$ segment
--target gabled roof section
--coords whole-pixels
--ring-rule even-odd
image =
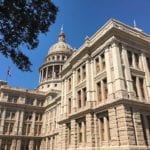
[[[138,30],[138,28],[135,28],[125,24],[119,21],[114,19],[111,19],[107,21],[95,34],[88,39],[90,42],[91,40],[91,45],[94,41],[95,42],[96,39],[101,37],[102,36],[107,32],[112,29],[117,29],[121,31],[125,32],[133,36],[136,36],[138,38],[144,39],[145,41],[150,42],[150,35],[149,35],[145,33],[142,30]]]
[[[103,40],[105,41],[106,40],[112,36],[116,36],[127,35],[128,38],[136,39],[141,41],[145,41],[143,42],[146,43],[150,46],[150,35],[149,35],[145,33],[141,30],[137,29],[139,28],[132,27],[123,23],[119,21],[114,19],[111,19],[107,21],[97,32],[87,39],[85,41],[81,46],[72,56],[69,60],[67,60],[63,67],[63,70],[68,67],[71,62],[77,58],[79,58],[78,56],[84,51],[88,52],[87,50],[91,48],[97,43],[98,43]],[[110,33],[112,34],[109,34]]]

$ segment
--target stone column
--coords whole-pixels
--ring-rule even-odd
[[[125,92],[124,83],[123,74],[121,60],[120,56],[120,52],[119,48],[118,43],[114,42],[112,45],[111,50],[113,55],[112,56],[113,61],[114,75],[114,81],[115,93],[115,97],[118,98],[123,98],[124,96],[124,90]]]
[[[48,78],[48,67],[46,67],[46,81]]]
[[[117,116],[116,108],[110,108],[109,110],[108,108],[108,112],[110,127],[110,131],[111,141],[111,145],[114,146],[119,146],[120,144],[119,133]]]
[[[109,100],[114,98],[113,85],[112,76],[112,72],[110,60],[111,59],[113,58],[110,58],[110,51],[108,47],[105,49],[105,59],[106,65],[107,79],[108,93],[108,100]]]
[[[73,120],[72,118],[71,123],[71,147],[72,149],[76,149],[77,145],[77,125],[76,120]]]
[[[150,102],[150,72],[148,68],[148,64],[147,63],[145,54],[142,53],[141,60],[142,58],[143,68],[143,69],[145,73],[145,77],[146,85],[148,95],[148,99]]]
[[[100,72],[103,70],[102,65],[102,60],[100,55],[98,56],[99,58],[99,60]]]
[[[82,130],[82,141],[84,145],[85,143],[85,125],[84,121],[81,122]]]
[[[150,145],[150,131],[148,122],[148,118],[144,115],[143,114],[143,119],[145,127],[146,135],[148,144],[147,142],[147,144]]]
[[[52,79],[54,79],[54,63],[52,66]]]
[[[46,137],[45,148],[46,146],[45,150],[49,150],[48,143],[48,137]]]
[[[130,68],[128,59],[126,47],[124,46],[122,46],[123,61],[124,65],[124,69],[125,81],[127,85],[127,89],[129,98],[131,98],[135,97],[135,94],[133,89],[132,80]]]
[[[30,140],[29,145],[29,150],[34,150],[34,140]]]
[[[16,150],[16,139],[13,139],[12,142],[11,146],[11,150]]]
[[[22,135],[23,122],[24,116],[24,112],[23,109],[20,113],[20,119],[19,126],[18,135]]]
[[[46,117],[47,113],[46,111],[43,115],[42,120],[43,124],[42,125],[42,134],[43,136],[46,132]]]
[[[140,101],[143,100],[141,92],[140,83],[138,75],[136,78],[136,85],[138,96]]]
[[[35,121],[36,113],[34,112],[33,111],[32,118],[31,130],[30,134],[31,133],[30,135],[34,136]]]
[[[127,132],[126,120],[125,107],[122,105],[118,106],[116,108],[117,121],[119,134],[120,140],[120,145],[129,145],[128,133]]]
[[[94,125],[93,120],[93,115],[89,113],[90,114],[86,114],[86,133],[88,138],[87,139],[87,145],[86,143],[87,147],[92,147],[96,145],[94,143],[95,139],[94,132],[93,123]]]
[[[61,73],[60,75],[62,68],[61,70],[61,65],[59,65],[59,78],[61,78]]]
[[[67,95],[66,97],[67,89],[67,79],[65,79],[64,84],[64,116],[66,119],[67,115],[67,105],[68,107],[67,102]]]
[[[67,134],[66,136],[67,133],[66,128],[66,124],[64,124],[60,127],[62,127],[62,141],[61,139],[62,143],[62,150],[64,150],[68,147],[66,147],[67,144],[66,141],[67,143],[66,138]],[[53,144],[52,143],[52,145],[53,145]]]
[[[64,103],[64,93],[65,95],[64,90],[64,84],[65,80],[63,80],[61,84],[62,84],[61,88],[62,86],[61,99],[61,117],[63,117],[64,109],[64,105],[63,107]]]
[[[0,134],[3,134],[4,126],[5,119],[6,113],[6,109],[4,107],[2,114],[0,127]]]
[[[90,84],[91,90],[91,96],[90,96],[93,104],[91,105],[95,105],[96,103],[95,92],[96,94],[95,90],[96,91],[95,87],[94,76],[96,74],[95,70],[94,61],[95,60],[91,59],[90,63],[90,67],[91,81],[90,82],[91,86]]]
[[[101,82],[101,99],[103,103],[105,99],[105,92],[103,80],[99,81]]]
[[[41,81],[43,81],[43,69],[41,69]]]
[[[108,129],[109,125],[108,127],[108,121],[106,116],[104,116],[104,140],[106,143],[106,145],[108,145],[109,139],[109,127]]]
[[[133,68],[137,68],[136,65],[135,56],[133,52],[132,55],[132,64]]]
[[[134,127],[135,125],[135,131],[136,137],[137,145],[145,145],[145,143],[143,131],[141,119],[140,113],[138,111],[134,110],[133,114],[134,120],[134,125],[135,123]]]
[[[76,73],[74,69],[73,68],[72,79],[72,103],[73,107],[72,105],[73,111],[73,113],[76,112],[77,105],[76,104],[76,93],[75,89],[76,81]]]
[[[18,139],[16,145],[16,150],[21,150],[21,141],[22,140]]]
[[[87,102],[86,106],[87,104],[90,109],[91,105],[92,101],[91,103],[92,100],[90,99],[92,98],[91,95],[91,89],[90,84],[91,78],[90,74],[91,76],[90,67],[90,63],[88,59],[86,62],[86,84],[87,98]],[[83,93],[82,90],[81,93]],[[82,106],[83,106],[83,105],[82,104]]]
[[[18,128],[19,122],[19,110],[17,110],[16,114],[16,118],[14,126],[13,134],[16,135],[18,134],[18,130],[19,126]]]

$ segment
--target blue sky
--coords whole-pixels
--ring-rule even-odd
[[[104,23],[111,18],[114,18],[128,25],[133,26],[133,20],[135,19],[138,27],[148,34],[150,34],[150,0],[52,0],[59,8],[59,10],[55,24],[52,25],[48,33],[44,35],[39,35],[39,41],[40,41],[39,45],[36,49],[32,51],[24,50],[24,52],[28,55],[31,60],[33,65],[32,68],[32,72],[21,72],[10,60],[5,58],[0,54],[0,80],[6,80],[6,76],[8,67],[9,65],[12,69],[12,76],[8,78],[8,83],[13,86],[21,87],[26,88],[30,88],[32,89],[38,87],[38,69],[43,62],[44,62],[44,58],[47,54],[49,47],[57,41],[57,37],[60,31],[62,23],[64,27],[64,31],[66,35],[67,42],[74,48],[79,48],[82,44],[86,36],[90,36],[94,34]]]

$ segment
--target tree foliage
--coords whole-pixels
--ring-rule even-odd
[[[31,65],[32,65],[29,59],[23,52],[20,48],[24,45],[29,49],[33,49],[37,47],[39,42],[38,37],[39,33],[46,33],[48,30],[51,24],[53,24],[55,21],[58,9],[51,1],[52,0],[0,0],[0,51],[5,57],[9,57],[17,66],[17,67],[23,71],[30,71],[31,69]]]

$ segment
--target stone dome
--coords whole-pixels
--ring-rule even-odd
[[[58,52],[63,53],[71,53],[73,51],[70,45],[66,43],[65,39],[65,35],[62,29],[61,30],[61,31],[58,37],[58,42],[50,47],[48,53],[48,54],[55,53],[60,53]]]

